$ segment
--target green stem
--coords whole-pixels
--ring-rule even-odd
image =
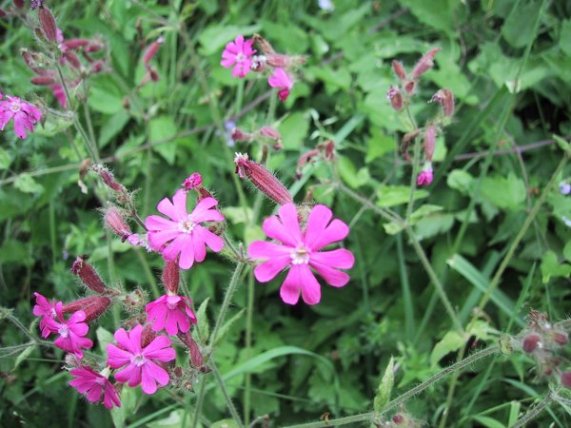
[[[195,409],[191,426],[192,428],[196,428],[199,420],[203,404],[206,387],[206,379],[203,375],[199,391],[198,393],[197,400],[195,405]]]
[[[247,358],[250,358],[252,353],[252,338],[253,324],[254,294],[255,296],[254,279],[253,274],[250,272],[248,280],[248,293],[247,308],[246,329],[245,346],[247,354]],[[250,421],[251,393],[251,374],[249,371],[245,376],[244,402],[243,407],[244,421],[245,425],[249,425]]]
[[[229,393],[227,389],[223,379],[213,359],[211,359],[209,363],[209,367],[213,370],[212,371],[225,399],[227,408],[228,408],[234,420],[238,427],[243,427],[241,419],[233,403]]]
[[[532,408],[514,424],[512,428],[520,428],[525,426],[534,419],[541,413],[550,405],[553,400],[553,394],[551,391],[542,401]]]
[[[414,208],[414,196],[416,191],[417,185],[416,178],[418,174],[420,161],[420,143],[421,139],[417,136],[415,140],[413,152],[413,157],[412,170],[410,182],[410,193],[406,211],[405,222],[408,224],[412,213]]]
[[[12,314],[12,310],[5,308],[0,308],[0,319],[5,318],[13,324],[18,328],[31,340],[37,345],[41,345],[41,340],[37,337],[30,333],[28,329]]]
[[[443,379],[451,373],[458,371],[473,364],[479,360],[495,354],[499,352],[499,347],[495,345],[476,352],[464,359],[442,370],[420,384],[412,388],[398,397],[392,400],[378,413],[370,412],[352,416],[325,421],[311,423],[292,425],[284,428],[317,428],[346,425],[356,422],[371,421],[376,417],[380,416],[398,407],[416,395],[422,392],[434,384]]]

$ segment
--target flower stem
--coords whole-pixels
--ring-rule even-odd
[[[213,359],[209,360],[209,366],[212,370],[212,371],[226,401],[226,405],[230,412],[234,420],[238,427],[243,427],[241,419],[235,407],[229,394],[223,379]]]
[[[541,413],[550,405],[553,400],[553,392],[550,392],[542,401],[532,408],[527,412],[514,424],[512,428],[519,428],[523,427],[538,416]]]

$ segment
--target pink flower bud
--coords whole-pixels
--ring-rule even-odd
[[[425,187],[431,184],[433,180],[433,170],[431,166],[425,166],[425,168],[418,174],[416,182],[418,187]]]
[[[155,41],[148,46],[145,51],[143,56],[143,60],[144,64],[148,64],[154,57],[157,53],[160,47],[164,42],[164,37],[161,36]]]
[[[152,81],[155,82],[159,81],[159,75],[158,73],[153,67],[149,66],[148,69],[149,76]]]
[[[129,237],[132,233],[131,229],[124,218],[121,212],[118,208],[114,206],[110,206],[104,210],[104,221],[105,225],[119,237],[124,241]]]
[[[408,95],[412,95],[415,92],[417,84],[415,80],[409,80],[404,82],[404,87],[405,91]]]
[[[236,153],[235,159],[236,171],[240,178],[247,178],[263,193],[278,204],[282,205],[293,202],[293,200],[288,190],[278,179],[263,166],[250,160],[246,154]]]
[[[529,334],[523,338],[522,343],[522,347],[523,351],[527,353],[531,353],[535,351],[540,344],[541,340],[541,336],[539,334],[535,333],[531,333]]]
[[[571,371],[569,371],[561,373],[560,378],[561,385],[566,388],[571,388]]]
[[[105,65],[106,65],[104,60],[100,60],[93,62],[93,64],[91,66],[91,73],[96,74],[100,73],[101,72],[105,69]]]
[[[268,55],[275,54],[275,52],[272,46],[268,41],[258,34],[255,34],[253,37],[254,42],[266,56]]]
[[[563,331],[554,331],[552,336],[555,343],[561,346],[565,345],[569,342],[569,338],[567,333]]]
[[[51,12],[48,8],[42,6],[38,10],[38,15],[42,31],[48,41],[52,42],[56,42],[58,41],[56,21]]]
[[[126,189],[121,183],[117,182],[113,174],[107,168],[100,164],[92,165],[92,170],[99,175],[103,182],[111,189],[118,193],[126,193]]]
[[[202,182],[203,183],[201,174],[197,172],[193,172],[190,176],[186,178],[182,184],[182,186],[186,191],[191,190],[202,186]]]
[[[425,130],[423,147],[424,147],[425,158],[429,161],[432,161],[433,156],[435,147],[437,132],[436,126],[434,124],[430,124]]]
[[[74,50],[83,47],[87,46],[90,42],[86,39],[67,39],[69,40],[65,40],[62,44],[62,47],[65,49]]]
[[[400,61],[394,60],[392,62],[392,68],[394,72],[400,80],[402,80],[406,79],[406,71],[403,65]]]
[[[13,0],[13,4],[19,9],[20,9],[24,8],[25,4],[24,0]]]
[[[289,56],[281,54],[271,54],[267,55],[266,60],[267,64],[271,66],[271,67],[280,68],[288,68],[291,64],[289,57]]]
[[[63,53],[62,57],[70,64],[75,68],[78,69],[82,68],[81,67],[81,63],[79,59],[76,54],[70,51],[66,51],[68,52]]]
[[[250,142],[252,141],[254,137],[252,134],[242,130],[236,127],[232,129],[231,134],[231,139],[235,142]]]
[[[0,8],[0,18],[3,18],[7,16],[7,14],[4,10]]]
[[[193,367],[197,368],[201,368],[204,364],[204,360],[199,346],[194,340],[190,331],[184,334],[179,332],[178,336],[181,341],[186,345],[189,350],[190,358],[190,362]]]
[[[104,45],[103,43],[99,41],[95,41],[91,40],[89,45],[87,47],[86,45],[85,51],[91,53],[97,52],[103,49]]]
[[[397,425],[398,425],[402,424],[405,420],[405,418],[402,414],[398,413],[392,417],[392,419],[393,423]]]
[[[432,102],[436,102],[440,104],[443,112],[446,117],[450,117],[453,116],[455,109],[455,101],[453,93],[447,89],[441,89],[436,92],[433,96],[431,100]]]
[[[44,74],[46,70],[41,67],[41,57],[40,53],[28,51],[27,49],[22,49],[21,54],[27,66],[33,71],[37,74]]]
[[[413,79],[418,80],[423,74],[434,66],[434,58],[437,53],[442,49],[438,48],[433,48],[423,55],[420,59],[416,64],[413,70],[412,75]]]
[[[281,134],[275,129],[271,127],[267,126],[263,127],[259,130],[260,135],[268,138],[278,142],[281,142],[282,138],[281,139]]]
[[[143,348],[147,346],[149,344],[157,337],[157,333],[153,330],[151,324],[146,324],[143,329],[141,337],[141,345]]]
[[[111,298],[100,296],[90,296],[73,301],[63,305],[62,310],[63,314],[72,313],[82,310],[85,312],[86,316],[85,322],[89,322],[99,317],[107,310],[111,303]]]
[[[31,83],[35,85],[43,86],[47,86],[52,85],[56,83],[55,79],[53,77],[46,75],[42,75],[44,76],[37,76],[31,79]]]
[[[179,286],[180,274],[180,270],[178,266],[178,259],[173,261],[165,261],[165,265],[163,269],[162,276],[162,281],[164,286],[167,291],[173,294],[177,294]]]
[[[71,271],[74,275],[78,276],[82,282],[86,286],[97,293],[103,294],[109,290],[99,276],[95,270],[85,259],[81,257],[77,257],[72,266]]]
[[[400,91],[398,88],[391,86],[388,91],[387,93],[387,97],[391,104],[394,110],[399,111],[403,108],[403,99]]]

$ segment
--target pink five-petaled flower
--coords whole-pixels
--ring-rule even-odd
[[[157,331],[165,330],[170,335],[177,335],[179,331],[182,333],[188,332],[192,324],[196,324],[197,320],[193,311],[190,307],[190,303],[189,298],[171,294],[162,296],[154,301],[147,304],[145,309],[147,313],[149,322],[152,324],[152,330]]]
[[[123,383],[127,382],[131,388],[141,384],[143,392],[147,394],[153,394],[159,389],[157,385],[166,386],[169,381],[169,376],[167,371],[157,363],[175,360],[176,356],[175,350],[172,348],[170,339],[165,336],[157,336],[144,348],[141,343],[143,327],[139,324],[128,332],[121,328],[115,332],[114,336],[119,346],[112,344],[107,345],[108,365],[113,369],[123,368],[115,374],[115,379]]]
[[[180,188],[175,194],[171,202],[167,197],[161,200],[157,207],[158,211],[170,218],[170,220],[160,216],[153,215],[146,218],[145,223],[148,233],[148,241],[151,248],[156,251],[160,252],[166,261],[174,261],[179,256],[179,268],[188,270],[195,262],[202,262],[206,257],[206,245],[215,252],[220,252],[224,244],[222,239],[201,225],[202,222],[220,222],[224,220],[223,215],[214,208],[219,202],[211,197],[201,199],[189,215],[186,208],[187,192]]]
[[[63,313],[56,308],[57,316],[55,319],[51,319],[45,318],[48,329],[60,335],[54,343],[57,347],[65,351],[73,354],[80,359],[84,357],[82,349],[89,349],[93,346],[93,342],[89,339],[85,337],[88,333],[89,327],[85,321],[86,317],[86,313],[82,310],[74,312],[68,320],[63,319]]]
[[[416,182],[417,182],[417,186],[422,187],[428,186],[432,183],[433,179],[433,171],[432,167],[425,167],[424,169],[419,172]]]
[[[230,68],[233,67],[232,74],[235,77],[242,78],[246,76],[250,70],[252,63],[252,57],[256,51],[252,48],[253,40],[244,40],[244,36],[238,35],[235,40],[228,43],[223,51],[222,56],[221,65],[226,68]]]
[[[319,303],[321,296],[321,289],[312,269],[329,284],[335,287],[344,287],[349,280],[349,275],[337,269],[350,269],[354,263],[354,255],[348,249],[339,249],[328,251],[321,251],[324,247],[344,239],[349,234],[349,227],[339,219],[332,219],[332,211],[324,205],[316,205],[310,212],[304,230],[300,228],[296,206],[291,202],[280,207],[279,216],[271,216],[264,221],[263,230],[267,236],[281,242],[281,244],[264,241],[255,241],[248,248],[249,257],[266,260],[254,269],[255,278],[261,282],[268,282],[285,268],[289,270],[280,290],[280,296],[286,304],[297,304],[301,292],[304,302],[310,305]]]
[[[36,304],[33,308],[33,315],[37,317],[41,317],[39,324],[41,330],[42,338],[47,338],[51,333],[58,332],[56,331],[51,331],[47,321],[56,317],[58,312],[61,313],[63,305],[62,302],[49,301],[46,297],[34,291],[34,295],[36,299]]]
[[[108,378],[86,366],[72,369],[70,372],[74,379],[68,384],[85,396],[89,402],[94,403],[102,402],[107,409],[111,409],[115,406],[120,408],[121,404],[117,391]]]
[[[33,105],[16,97],[8,96],[0,102],[0,130],[3,130],[10,120],[13,120],[14,124],[14,130],[17,136],[22,139],[27,138],[27,132],[32,132],[35,126],[40,120],[42,115],[40,110]]]
[[[278,96],[281,101],[286,101],[293,87],[293,80],[290,76],[284,69],[280,68],[276,68],[272,74],[268,79],[268,83],[271,87],[279,89]]]

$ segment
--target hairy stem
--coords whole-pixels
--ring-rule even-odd
[[[541,413],[550,405],[553,400],[553,394],[551,391],[544,399],[535,406],[529,410],[519,419],[515,423],[512,428],[519,428],[523,427],[538,416]]]
[[[243,427],[241,419],[233,403],[229,393],[227,389],[223,379],[213,359],[211,359],[209,363],[209,367],[213,370],[212,371],[225,399],[226,405],[238,427]]]

